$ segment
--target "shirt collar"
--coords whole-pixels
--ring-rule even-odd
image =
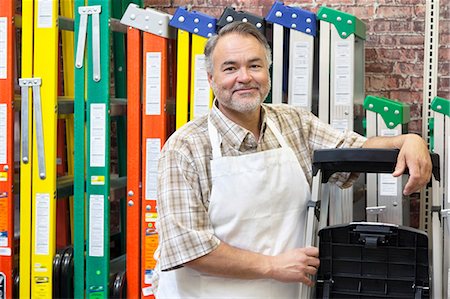
[[[227,117],[219,110],[217,100],[215,99],[212,106],[213,106],[210,113],[210,118],[211,122],[216,128],[221,136],[223,141],[229,144],[235,148],[239,150],[242,144],[246,138],[251,132],[235,123]],[[266,121],[267,117],[266,108],[262,104],[261,111],[262,122],[260,138],[262,137],[265,131],[266,126]]]

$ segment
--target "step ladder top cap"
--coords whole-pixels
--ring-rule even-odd
[[[82,15],[85,14],[97,14],[101,13],[102,10],[102,6],[100,5],[93,5],[91,6],[79,6],[78,9],[78,13]]]
[[[170,26],[180,29],[208,38],[216,33],[216,26],[217,20],[213,17],[201,12],[195,11],[189,11],[184,7],[179,7],[175,12],[174,16],[169,23]]]
[[[131,3],[128,7],[121,19],[119,23],[159,36],[166,38],[175,39],[176,36],[175,31],[169,24],[172,15],[150,8],[144,9],[135,4]]]
[[[326,6],[321,6],[317,13],[317,17],[319,20],[328,22],[334,24],[340,35],[344,39],[353,34],[357,37],[365,40],[366,36],[366,27],[364,23],[360,19],[353,15],[334,9],[330,8]]]
[[[226,7],[221,16],[217,22],[218,31],[223,27],[228,24],[232,22],[237,21],[248,22],[256,26],[258,30],[264,33],[266,28],[266,23],[264,18],[248,12],[242,11],[236,11],[236,9],[232,7]]]
[[[284,5],[282,2],[278,1],[273,4],[273,5],[266,17],[266,21],[284,26],[284,27],[296,30],[316,37],[317,31],[317,20],[316,15],[312,12],[299,8],[301,7],[290,6]]]
[[[383,97],[379,97],[371,95],[367,95],[365,99],[363,105],[364,109],[377,113],[381,115],[387,127],[391,129],[395,128],[398,124],[407,124],[410,120],[410,105],[406,103],[401,102],[397,100],[390,99]]]
[[[450,117],[450,99],[447,99],[439,97],[436,96],[433,100],[431,104],[431,109],[436,112],[446,115],[448,117]]]

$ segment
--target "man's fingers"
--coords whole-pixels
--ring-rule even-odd
[[[317,247],[306,247],[305,249],[304,247],[304,252],[307,256],[318,257],[319,255],[319,251]]]
[[[391,174],[395,177],[397,177],[401,175],[405,172],[406,168],[406,160],[404,156],[400,152],[397,159],[397,160],[395,169],[393,173]]]
[[[312,266],[309,266],[305,268],[305,273],[309,274],[310,275],[314,275],[316,274],[318,269],[317,268]]]

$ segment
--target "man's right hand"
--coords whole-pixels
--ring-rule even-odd
[[[312,287],[315,283],[310,279],[309,275],[315,275],[320,264],[318,247],[308,247],[306,248],[298,248],[287,251],[271,258],[271,277],[276,280],[284,282],[300,282]]]

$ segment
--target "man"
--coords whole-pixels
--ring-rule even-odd
[[[196,119],[174,133],[163,148],[159,165],[158,200],[158,229],[160,241],[158,261],[159,284],[156,294],[159,298],[298,298],[299,284],[313,285],[311,278],[319,267],[318,248],[302,248],[306,217],[306,207],[310,194],[311,180],[311,160],[314,150],[322,148],[349,147],[370,147],[399,148],[400,152],[394,176],[399,176],[408,166],[411,175],[403,193],[409,194],[427,183],[431,174],[431,163],[425,142],[415,134],[389,138],[373,138],[368,140],[353,132],[341,133],[321,122],[309,112],[286,105],[270,105],[262,104],[270,89],[269,71],[271,55],[267,42],[254,26],[247,23],[235,22],[224,27],[217,36],[210,38],[205,48],[208,79],[216,97],[213,107],[209,115]],[[349,186],[355,177],[348,174],[340,174],[334,178],[338,185]]]

